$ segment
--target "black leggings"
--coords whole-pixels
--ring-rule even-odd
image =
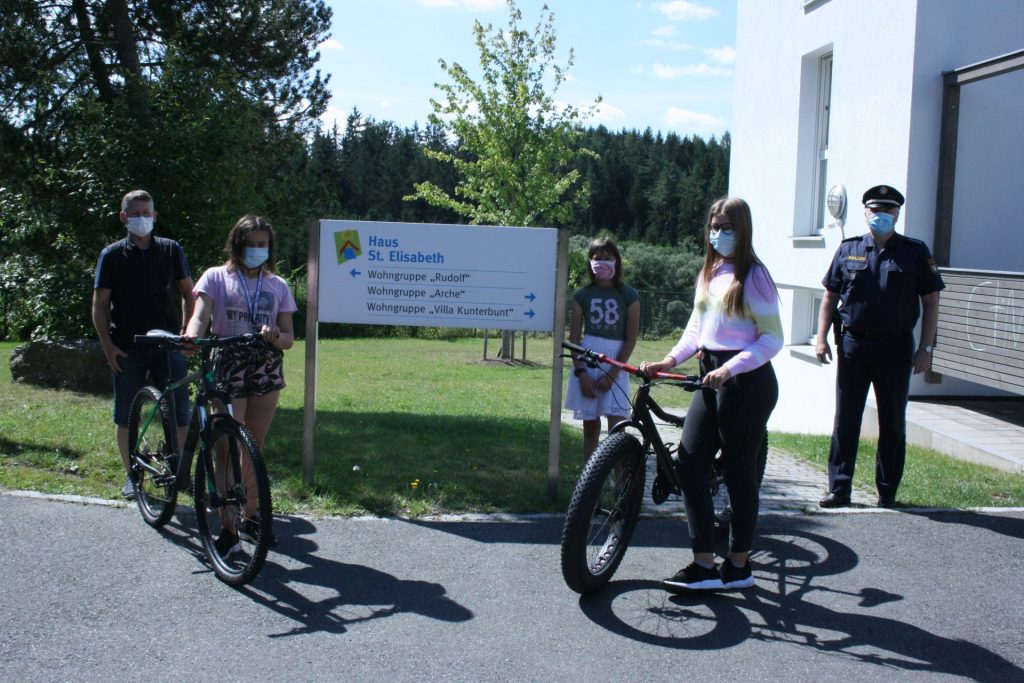
[[[679,466],[692,551],[696,553],[714,552],[714,512],[709,480],[715,454],[722,450],[725,479],[732,507],[730,551],[734,553],[750,552],[752,545],[758,513],[758,475],[757,458],[768,419],[778,400],[778,384],[772,365],[768,363],[752,371],[734,376],[718,390],[702,389],[696,393],[686,415],[679,455]],[[735,355],[736,351],[705,351],[701,360],[701,373],[705,374],[719,367]]]

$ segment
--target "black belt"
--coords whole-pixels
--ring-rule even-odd
[[[886,334],[864,331],[860,331],[844,327],[843,332],[851,335],[856,338],[865,339],[875,341],[890,341],[903,340],[912,335],[910,332],[895,334],[886,333]]]

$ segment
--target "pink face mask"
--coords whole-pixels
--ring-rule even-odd
[[[600,260],[590,260],[590,267],[595,277],[600,280],[609,280],[614,277],[616,270],[616,261],[612,260],[608,261]]]

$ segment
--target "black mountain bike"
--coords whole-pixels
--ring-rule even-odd
[[[564,342],[563,347],[591,367],[607,364],[639,377],[642,381],[632,401],[630,417],[617,424],[595,450],[583,469],[569,504],[561,538],[561,564],[564,580],[571,589],[583,595],[597,591],[609,581],[621,562],[630,542],[641,512],[648,459],[653,454],[656,459],[656,475],[651,487],[653,503],[660,505],[672,495],[681,496],[680,480],[675,464],[678,444],[664,444],[654,417],[682,429],[686,418],[667,413],[649,394],[655,385],[666,384],[693,391],[700,387],[700,377],[668,373],[654,373],[648,378],[638,368],[576,344]],[[711,492],[716,504],[716,528],[719,538],[728,537],[731,516],[720,453],[714,460],[710,477]],[[767,441],[765,437],[758,458],[758,483],[763,478],[767,454]]]
[[[199,532],[206,555],[218,578],[231,585],[240,586],[252,580],[262,568],[272,537],[272,518],[270,485],[262,455],[248,429],[232,417],[229,396],[214,387],[212,354],[215,349],[231,346],[264,343],[260,334],[256,333],[231,337],[196,339],[192,342],[201,352],[200,369],[171,384],[163,391],[151,386],[142,387],[135,395],[130,413],[128,430],[130,470],[139,510],[149,525],[160,529],[174,514],[178,493],[191,489]],[[178,449],[173,390],[194,383],[197,389],[184,449]],[[155,347],[170,352],[187,347],[189,343],[183,337],[153,331],[134,338],[137,345]],[[189,471],[197,444],[199,449],[193,478],[190,483]]]

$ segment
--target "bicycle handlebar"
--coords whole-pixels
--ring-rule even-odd
[[[646,379],[661,379],[681,382],[685,385],[696,387],[700,384],[700,376],[661,372],[646,374],[641,371],[639,367],[628,364],[588,348],[569,342],[562,342],[563,347],[579,355],[583,361],[594,368],[598,362],[611,365],[638,377]]]
[[[251,343],[262,340],[262,335],[258,333],[252,333],[223,337],[191,338],[180,335],[174,335],[162,330],[151,330],[146,335],[134,335],[134,342],[140,346],[154,346],[159,347],[182,348],[189,343],[200,348],[214,348]]]

